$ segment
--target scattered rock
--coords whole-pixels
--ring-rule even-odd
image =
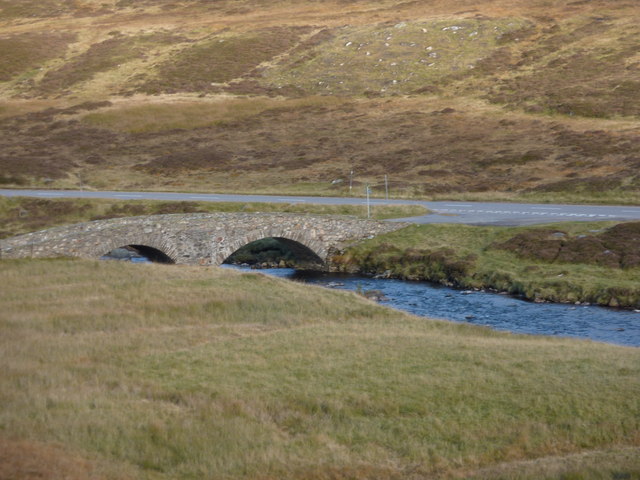
[[[382,291],[378,290],[367,290],[362,293],[363,296],[371,300],[378,301],[382,301],[386,299]]]
[[[386,270],[386,271],[380,274],[375,275],[373,278],[378,279],[386,279],[391,278],[392,272],[391,270]]]

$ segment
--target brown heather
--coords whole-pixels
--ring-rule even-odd
[[[162,2],[44,0],[0,3],[0,128],[0,183],[9,186],[34,186],[348,195],[347,182],[331,184],[353,172],[357,193],[368,182],[380,196],[384,175],[390,177],[392,196],[439,198],[625,203],[640,202],[639,158],[638,45],[640,30],[634,1],[476,0],[463,5],[445,0],[328,2],[293,0],[268,3],[249,0]],[[76,106],[109,101],[91,112]]]

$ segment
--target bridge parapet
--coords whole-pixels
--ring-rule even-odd
[[[268,237],[283,238],[297,242],[309,248],[325,261],[332,252],[343,248],[350,243],[402,228],[406,224],[365,220],[340,216],[328,216],[293,214],[227,213],[193,213],[144,216],[102,220],[54,228],[6,239],[0,241],[0,254],[2,258],[39,258],[65,256],[71,257],[98,258],[116,248],[128,245],[144,245],[162,251],[177,264],[219,265],[239,248],[253,241]]]

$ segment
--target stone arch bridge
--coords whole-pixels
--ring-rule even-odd
[[[325,264],[333,252],[341,250],[349,244],[401,228],[405,224],[373,221],[346,217],[285,214],[212,213],[193,213],[143,216],[102,220],[54,228],[0,240],[0,258],[26,258],[67,257],[98,258],[116,248],[128,246],[135,246],[162,252],[172,263],[198,265],[219,265],[242,246],[264,238],[277,238],[295,249],[313,253]]]

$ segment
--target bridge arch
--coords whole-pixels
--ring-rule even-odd
[[[216,265],[221,265],[233,254],[243,247],[257,241],[269,238],[273,238],[281,242],[288,247],[295,253],[301,253],[307,257],[315,259],[321,265],[326,264],[328,253],[327,249],[321,242],[305,236],[301,234],[291,234],[276,231],[272,232],[252,232],[232,239],[228,239],[220,249],[214,249],[214,257],[211,262]]]
[[[156,235],[135,235],[116,235],[108,237],[104,241],[93,246],[90,256],[95,258],[99,258],[116,249],[130,247],[134,249],[151,260],[161,263],[177,263],[178,253],[175,247],[165,239]]]
[[[243,263],[260,263],[264,261],[270,262],[283,260],[287,261],[294,260],[298,268],[317,268],[321,267],[325,264],[325,260],[319,257],[317,253],[305,245],[300,242],[281,237],[265,237],[243,245],[238,249],[231,253],[222,263],[228,263],[229,261]],[[266,257],[261,260],[258,260],[260,256]],[[240,253],[240,255],[243,259],[237,258]]]

